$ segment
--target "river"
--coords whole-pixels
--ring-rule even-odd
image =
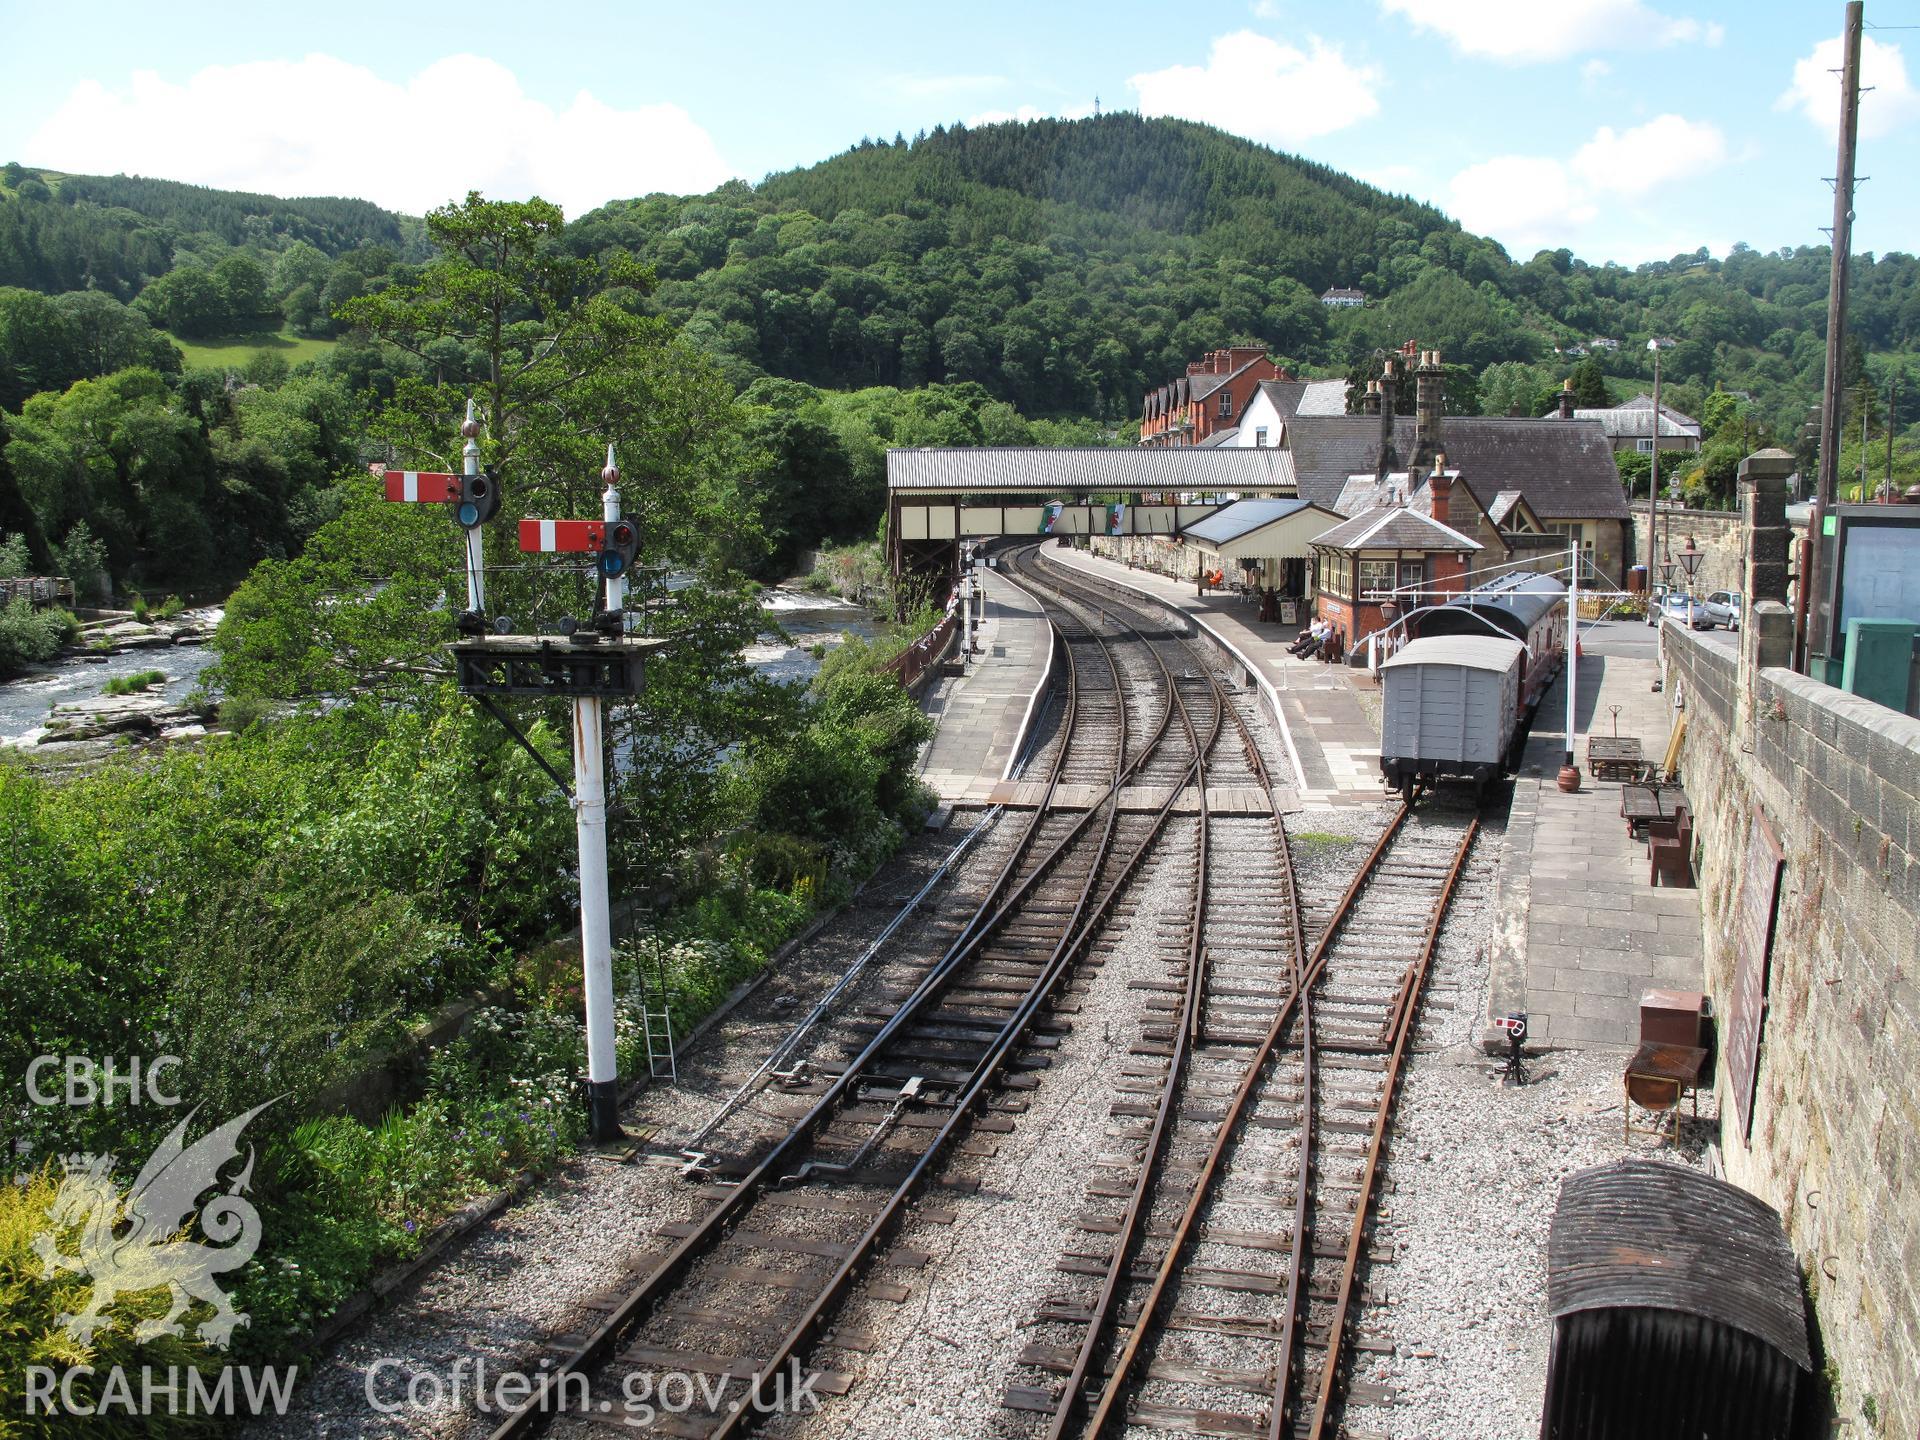
[[[132,650],[95,663],[73,656],[0,685],[0,745],[31,743],[41,733],[51,706],[101,695],[108,680],[148,670],[162,670],[169,678],[153,692],[176,704],[186,699],[214,657],[210,648],[189,643],[165,649]],[[761,604],[769,619],[786,630],[789,641],[777,640],[770,630],[745,656],[760,673],[779,680],[807,680],[820,667],[811,647],[838,643],[847,633],[870,638],[876,630],[870,613],[854,604],[781,586],[764,591]]]

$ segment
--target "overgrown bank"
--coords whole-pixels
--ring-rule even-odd
[[[0,877],[0,983],[14,999],[0,1037],[0,1066],[23,1076],[36,1055],[180,1056],[176,1088],[216,1122],[267,1104],[245,1134],[260,1156],[250,1180],[264,1239],[233,1294],[252,1324],[235,1335],[233,1358],[280,1359],[380,1266],[407,1257],[450,1209],[522,1171],[551,1169],[579,1141],[584,1058],[577,949],[532,943],[570,917],[572,813],[532,761],[449,692],[424,713],[362,704],[258,725],[202,750],[116,763],[57,787],[13,765],[0,765],[0,845],[14,860]],[[928,724],[898,686],[857,650],[823,674],[786,736],[746,746],[721,777],[707,843],[678,853],[649,932],[625,946],[618,978],[623,1074],[640,1067],[639,978],[665,974],[681,1033],[894,849],[924,804],[910,765]],[[33,1237],[50,1230],[71,1254],[80,1235],[46,1218],[65,1172],[54,1156],[111,1150],[122,1187],[182,1113],[168,1108],[14,1105],[4,1135],[25,1183],[8,1191],[0,1218],[0,1291],[14,1324],[0,1366],[0,1413],[20,1415],[19,1378],[38,1355],[76,1365],[123,1353],[130,1325],[165,1310],[165,1291],[124,1298],[95,1343],[77,1344],[57,1324],[83,1282],[43,1276]],[[440,1003],[476,989],[498,997],[430,1058],[418,1097],[371,1121],[336,1112],[334,1097]],[[140,1364],[178,1359],[181,1342],[135,1348]],[[536,726],[535,744],[562,764],[562,737]],[[189,1357],[218,1358],[188,1342]]]

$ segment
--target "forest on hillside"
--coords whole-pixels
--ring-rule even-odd
[[[870,533],[879,512],[885,445],[920,443],[1126,442],[1143,393],[1222,344],[1261,343],[1298,373],[1340,375],[1406,338],[1441,347],[1459,379],[1457,398],[1486,413],[1540,413],[1566,378],[1593,404],[1622,399],[1652,384],[1647,339],[1660,336],[1668,402],[1707,423],[1713,456],[1686,479],[1697,499],[1723,498],[1739,453],[1766,441],[1800,448],[1823,368],[1828,252],[1823,246],[1688,254],[1630,268],[1549,251],[1518,261],[1433,208],[1201,125],[1127,115],[948,129],[860,144],[820,164],[692,197],[655,195],[610,204],[565,224],[547,242],[574,258],[637,260],[652,276],[624,292],[635,313],[662,318],[713,361],[747,403],[756,481],[775,520],[774,569],[814,542]],[[109,548],[114,578],[186,584],[292,550],[328,512],[333,479],[373,459],[357,418],[406,383],[459,371],[467,358],[452,336],[411,355],[356,334],[340,315],[358,300],[413,282],[428,255],[422,222],[352,199],[278,199],[142,178],[61,175],[12,163],[0,170],[0,411],[10,412],[12,490],[0,466],[0,508],[33,512],[43,553],[82,517]],[[1900,253],[1858,257],[1850,300],[1844,474],[1866,449],[1876,476],[1892,430],[1896,480],[1919,472],[1920,267]],[[278,412],[327,415],[267,432],[264,403],[236,397],[292,386]],[[1317,297],[1333,284],[1365,289],[1365,308],[1331,311]],[[183,506],[240,526],[184,536]],[[111,420],[104,446],[84,440],[96,412]],[[223,349],[254,336],[283,354]],[[187,436],[146,446],[151,426]]]

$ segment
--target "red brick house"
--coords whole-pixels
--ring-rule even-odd
[[[1263,381],[1291,380],[1289,373],[1269,359],[1263,346],[1220,349],[1188,365],[1187,375],[1148,393],[1144,398],[1140,444],[1160,446],[1195,445],[1235,428]]]

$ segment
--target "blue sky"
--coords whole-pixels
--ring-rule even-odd
[[[10,83],[0,90],[0,157],[71,171],[138,173],[283,194],[348,193],[414,212],[477,188],[501,198],[540,192],[576,213],[608,199],[655,190],[691,191],[817,161],[868,135],[889,137],[948,122],[1122,108],[1199,119],[1436,204],[1524,259],[1544,245],[1628,263],[1744,241],[1762,250],[1824,242],[1834,158],[1840,0],[1701,6],[1682,0],[1250,0],[1194,8],[1140,3],[801,4],[327,4],[55,4],[0,0]],[[1912,251],[1919,242],[1920,0],[1873,0],[1867,7],[1867,51],[1856,249]]]

